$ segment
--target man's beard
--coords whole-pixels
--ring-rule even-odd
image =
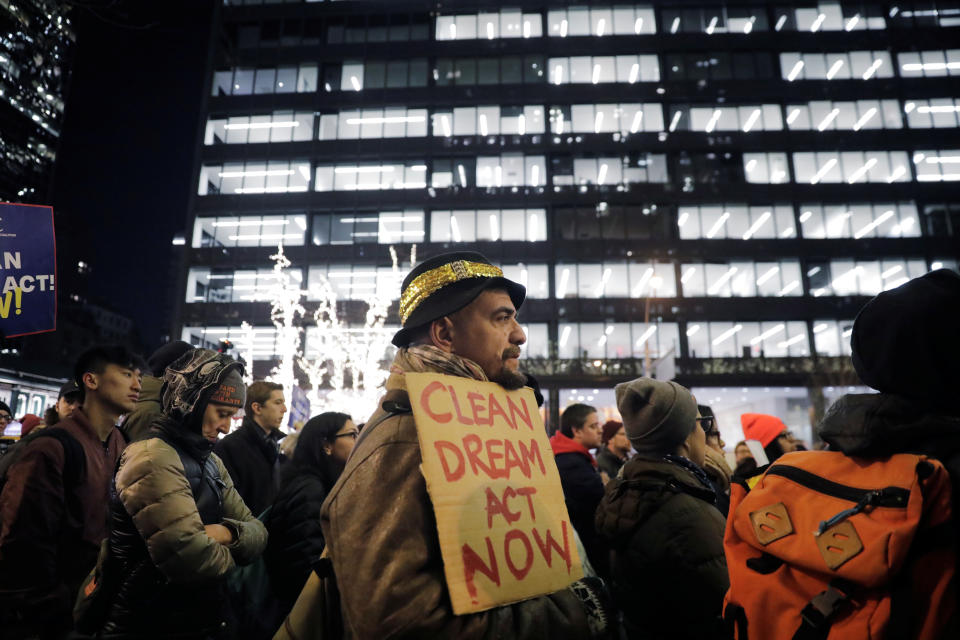
[[[502,356],[503,364],[499,372],[489,378],[490,380],[497,383],[507,390],[517,390],[527,385],[527,377],[524,373],[508,369],[505,364],[507,360],[513,357],[519,357],[520,353],[519,347],[514,346],[505,350]]]

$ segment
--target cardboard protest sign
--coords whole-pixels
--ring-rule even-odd
[[[531,390],[507,391],[496,384],[437,374],[407,373],[405,377],[416,423],[423,462],[422,470],[435,511],[447,585],[455,614],[471,613],[557,591],[582,577],[582,568],[552,451]]]
[[[56,255],[53,212],[52,207],[46,206],[0,203],[0,302],[0,333],[7,338],[56,330],[56,296],[55,291],[56,269]]]

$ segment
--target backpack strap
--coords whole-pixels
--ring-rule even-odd
[[[64,486],[78,486],[86,474],[86,457],[82,445],[64,428],[55,428],[42,429],[33,440],[43,437],[50,437],[56,439],[64,449],[64,463],[62,474]]]
[[[827,640],[836,614],[851,598],[851,594],[856,587],[844,580],[836,579],[830,582],[827,589],[812,598],[801,612],[801,624],[793,636],[793,640]]]
[[[363,430],[356,441],[355,448],[378,426],[390,418],[395,416],[409,414],[412,410],[409,405],[394,401],[388,401],[383,403],[382,407],[386,413],[371,424],[365,425]]]

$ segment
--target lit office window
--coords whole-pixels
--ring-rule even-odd
[[[660,82],[659,62],[656,55],[621,55],[619,56],[587,56],[550,58],[547,62],[547,67],[551,84],[590,84],[615,83]]]
[[[778,7],[775,11],[775,31],[798,31],[812,33],[823,31],[841,31],[882,30],[886,28],[886,23],[878,5],[859,2],[841,4],[837,2],[818,2],[814,6],[792,7]]]
[[[420,210],[406,210],[402,211],[362,212],[314,215],[313,220],[313,244],[319,246],[331,244],[360,244],[373,243],[386,244],[423,242],[424,236],[424,212]]]
[[[689,357],[694,358],[746,357],[756,356],[773,357],[804,357],[809,355],[809,341],[805,323],[801,321],[775,321],[768,322],[688,322],[686,329]]]
[[[789,205],[762,206],[728,205],[709,205],[705,206],[683,206],[679,208],[677,222],[681,239],[744,239],[792,238],[796,236],[793,208]]]
[[[301,64],[271,68],[238,67],[215,72],[212,87],[212,96],[263,94],[268,93],[309,93],[317,91],[317,82],[318,68],[316,64]]]
[[[922,150],[914,152],[913,159],[917,182],[950,182],[960,180],[960,150]]]
[[[550,111],[550,132],[558,135],[566,133],[618,133],[625,134],[641,132],[657,132],[665,130],[661,104],[655,103],[625,103],[623,104],[586,104],[562,106],[551,106]]]
[[[890,9],[890,20],[896,22],[898,26],[905,28],[918,27],[922,28],[937,27],[946,28],[960,26],[960,5],[954,0],[932,3],[914,3],[914,8],[895,6]],[[898,3],[902,6],[907,3]]]
[[[671,108],[671,124],[674,118],[678,121],[673,129],[688,130],[710,133],[717,131],[739,131],[743,132],[777,130],[783,130],[783,125],[780,106],[773,104],[763,105],[729,106],[712,105],[708,106],[675,107]],[[689,113],[685,118],[682,114],[683,110]]]
[[[228,303],[266,301],[270,300],[272,291],[282,284],[281,277],[271,269],[238,270],[218,268],[191,267],[188,276],[185,302]],[[284,271],[289,275],[291,284],[299,287],[303,277],[302,269],[288,269]]]
[[[786,153],[771,152],[769,153],[744,153],[742,158],[745,180],[749,183],[772,184],[781,184],[789,182],[790,178]]]
[[[671,298],[676,296],[676,285],[673,263],[636,263],[620,261],[612,261],[592,264],[555,264],[555,295],[556,299],[573,298]]]
[[[653,361],[670,353],[679,354],[679,331],[676,323],[660,322],[652,319],[649,324],[641,322],[581,323],[559,323],[558,328],[558,356],[562,359],[605,359],[644,358],[649,356]]]
[[[951,49],[949,50],[938,50],[915,52],[903,52],[898,54],[898,61],[901,77],[933,77],[956,76],[960,75],[960,49]]]
[[[565,9],[549,10],[547,18],[549,37],[587,36],[630,35],[652,34],[656,33],[656,20],[654,10],[650,5],[620,5],[616,6],[573,6]]]
[[[546,181],[546,171],[545,158],[541,156],[525,156],[521,154],[505,154],[498,156],[481,156],[476,158],[475,186],[490,188],[527,186],[535,187],[544,185]],[[440,184],[435,181],[434,187],[449,186],[453,184],[453,176],[451,172],[448,184]]]
[[[517,241],[537,242],[547,240],[546,209],[494,209],[492,210],[456,210],[450,211],[436,210],[431,213],[430,242],[438,242]]]
[[[245,329],[239,327],[209,326],[187,326],[182,329],[181,339],[192,346],[214,350],[218,349],[221,341],[228,341],[234,345],[241,357],[252,356],[254,360],[272,360],[279,357],[281,350],[276,343],[277,339],[277,331],[275,327],[258,326]]]
[[[376,108],[320,114],[318,140],[395,138],[414,137],[423,137],[427,135],[427,109],[411,109],[403,107],[388,107],[382,109]]]
[[[900,285],[927,272],[927,264],[922,260],[889,259],[877,261],[842,260],[822,261],[807,261],[807,275],[810,287],[810,294],[815,297],[856,295],[871,296]]]
[[[195,248],[212,247],[275,247],[280,243],[289,246],[303,246],[306,227],[306,214],[291,214],[287,215],[198,217],[195,221],[191,246]]]
[[[248,144],[274,142],[304,141],[313,139],[314,119],[314,112],[275,111],[270,114],[209,119],[206,126],[204,141],[204,145],[227,144]]]
[[[542,37],[542,16],[537,13],[523,13],[519,10],[502,10],[498,13],[492,12],[437,16],[435,23],[435,36],[437,41],[511,38]]]
[[[662,28],[670,33],[703,33],[707,35],[722,34],[747,34],[769,30],[766,11],[759,7],[728,7],[720,5],[715,7],[685,7],[681,9],[665,8],[661,13]]]
[[[526,288],[526,298],[531,299],[549,299],[549,291],[548,266],[544,264],[521,264],[501,264],[500,266],[506,278],[522,285]]]
[[[883,183],[906,182],[911,180],[907,154],[901,151],[849,151],[845,152],[798,152],[793,154],[793,159],[796,182],[806,184],[833,183]]]
[[[814,346],[818,355],[827,356],[849,356],[851,352],[850,338],[852,334],[853,320],[815,320],[813,324]]]
[[[324,335],[325,328],[314,326],[308,326],[303,334],[303,352],[306,359],[322,362],[330,358],[329,344],[330,334]],[[338,330],[348,335],[353,334],[358,337],[378,334],[383,337],[389,339],[400,329],[400,325],[385,324],[378,330],[374,330],[359,323],[343,323]],[[389,343],[382,354],[368,354],[379,361],[387,367],[396,355],[396,347]]]
[[[625,157],[617,156],[598,158],[586,158],[555,155],[551,157],[551,175],[554,186],[589,185],[612,185],[636,183],[667,183],[668,179],[665,155],[633,152]]]
[[[680,268],[683,297],[771,297],[802,296],[803,292],[800,267],[798,261],[787,261],[773,262],[683,263]]]
[[[813,239],[837,238],[890,237],[919,237],[920,231],[915,203],[910,202],[899,203],[813,204],[800,204],[800,221],[804,238]]]
[[[876,50],[874,51],[858,51],[831,53],[808,53],[786,52],[780,54],[780,63],[782,78],[788,81],[803,80],[835,80],[858,79],[866,80],[893,77],[893,70],[889,53],[885,51]]]
[[[338,90],[348,92],[357,92],[367,89],[380,89],[418,87],[427,86],[427,61],[424,57],[386,61],[345,61],[336,72],[330,72],[333,82],[325,81],[325,91]]]
[[[432,116],[432,136],[443,137],[474,135],[515,135],[540,134],[544,133],[544,107],[537,105],[526,106],[489,106],[437,109]]]
[[[385,297],[392,300],[399,298],[401,281],[405,274],[404,270],[400,269],[396,272],[390,267],[332,264],[334,265],[314,265],[309,267],[308,276],[307,300],[324,300],[331,290],[338,300],[368,300],[371,296]]]
[[[417,189],[426,187],[427,168],[425,164],[417,164],[415,159],[404,163],[384,164],[338,165],[317,166],[316,171],[315,191],[324,191],[390,190],[395,189]]]
[[[948,98],[940,98],[938,99],[915,99],[905,102],[903,110],[907,117],[907,121],[910,128],[955,128],[960,127],[960,99]]]
[[[269,194],[305,192],[309,190],[310,172],[310,162],[282,161],[227,163],[223,165],[205,165],[201,167],[198,189],[198,195],[229,194]]]
[[[812,101],[802,104],[791,104],[786,106],[787,123],[790,130],[814,130],[821,131],[836,130],[859,131],[865,129],[899,129],[904,127],[898,100],[859,100],[842,102],[822,101]]]
[[[526,337],[526,342],[520,346],[521,352],[521,358],[545,358],[549,357],[549,326],[545,323],[523,323],[521,315],[521,326]]]

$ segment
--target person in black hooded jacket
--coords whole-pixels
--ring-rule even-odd
[[[300,431],[292,461],[285,466],[281,476],[281,488],[266,518],[269,540],[264,556],[276,595],[281,600],[284,617],[291,609],[306,581],[313,566],[322,554],[325,544],[320,524],[320,512],[324,499],[339,477],[358,437],[358,430],[349,414],[327,412],[311,418]]]

